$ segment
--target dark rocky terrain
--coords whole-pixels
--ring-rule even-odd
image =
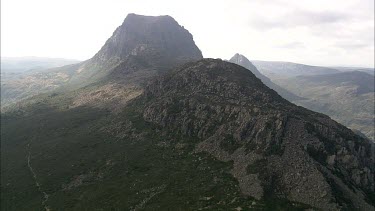
[[[267,77],[258,71],[258,70],[246,57],[242,55],[237,53],[228,61],[237,64],[246,68],[249,70],[267,86],[272,89],[274,90],[284,98],[290,101],[304,99],[290,92],[285,89],[274,83]]]
[[[374,208],[365,202],[366,196],[361,194],[373,192],[374,184],[374,145],[335,122],[328,117],[294,105],[285,100],[268,88],[257,78],[252,74],[241,68],[218,60],[203,60],[183,67],[174,73],[159,80],[147,88],[144,95],[146,100],[143,116],[145,120],[188,136],[197,137],[201,140],[196,146],[195,151],[204,151],[209,153],[219,160],[234,163],[230,173],[239,181],[239,186],[243,194],[249,195],[257,199],[264,197],[279,197],[298,202],[322,209],[337,209],[341,206],[348,209],[358,208],[363,210]]]
[[[130,14],[98,53],[91,59],[79,64],[62,68],[70,77],[58,90],[35,96],[1,112],[1,210],[205,210],[312,210],[374,210],[374,167],[375,151],[374,144],[326,116],[292,104],[267,86],[249,70],[238,65],[220,60],[204,59],[189,33],[168,16],[148,17]]]

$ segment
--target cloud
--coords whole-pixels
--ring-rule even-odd
[[[279,29],[286,28],[293,28],[303,26],[311,27],[312,26],[322,25],[333,24],[346,21],[352,18],[347,14],[339,12],[329,11],[319,11],[297,10],[293,10],[285,14],[274,17],[259,16],[251,18],[249,22],[250,22],[250,26],[262,30],[269,30],[277,28]]]
[[[305,48],[305,47],[304,43],[300,42],[290,42],[288,43],[276,46],[277,48],[288,49],[298,49]]]
[[[113,32],[116,27],[121,24],[127,13],[135,13],[147,15],[170,15],[191,32],[196,43],[202,51],[205,57],[222,58],[229,58],[233,52],[242,52],[249,58],[261,60],[282,60],[317,65],[327,65],[374,66],[374,0],[254,0],[235,0],[231,1],[223,0],[183,0],[179,1],[171,0],[112,0],[108,1],[86,0],[77,1],[73,0],[58,0],[54,1],[38,0],[2,0],[1,20],[1,52],[3,56],[25,56],[32,55],[36,56],[73,58],[83,60],[89,58],[97,52]],[[89,2],[91,10],[86,10]]]
[[[347,50],[356,50],[371,47],[373,46],[373,44],[362,42],[355,42],[351,41],[347,41],[345,42],[339,42],[335,43],[334,47],[341,48]]]
[[[291,13],[284,17],[289,21],[290,24],[295,26],[304,25],[309,25],[332,24],[348,20],[351,17],[347,14],[338,12],[328,11],[315,12],[311,11],[302,11],[298,10]]]

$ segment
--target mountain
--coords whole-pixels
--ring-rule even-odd
[[[256,67],[244,56],[240,54],[237,53],[228,61],[237,64],[246,68],[252,72],[257,77],[266,85],[270,88],[274,90],[284,98],[292,101],[293,100],[302,99],[302,98],[288,91],[272,82],[269,78],[260,73]]]
[[[301,76],[276,80],[276,83],[296,94],[305,98],[304,100],[300,100],[294,101],[295,103],[316,111],[324,113],[343,124],[353,129],[358,130],[374,141],[375,133],[374,129],[375,127],[374,118],[375,120],[374,107],[375,97],[374,86],[375,76],[359,71],[352,71],[333,74],[306,76]]]
[[[33,74],[23,78],[7,82],[2,88],[4,95],[2,107],[38,94],[54,91],[59,92],[69,90],[75,90],[89,85],[95,83],[101,87],[100,92],[95,87],[95,93],[82,93],[81,96],[87,99],[79,99],[80,103],[97,103],[99,98],[104,94],[108,98],[121,101],[121,97],[117,95],[118,91],[137,90],[134,92],[140,92],[142,84],[150,77],[156,75],[185,62],[197,60],[203,58],[201,51],[195,44],[192,35],[175,21],[171,16],[145,16],[133,14],[129,14],[125,19],[121,26],[118,27],[97,54],[90,59],[77,64],[62,67],[48,70],[41,73]],[[123,88],[126,84],[126,90]]]
[[[124,21],[122,25],[118,27],[97,54],[91,59],[87,61],[79,67],[77,74],[73,76],[72,81],[83,78],[87,81],[95,80],[109,74],[117,78],[128,74],[132,74],[138,68],[162,71],[186,62],[203,58],[201,51],[195,44],[192,35],[175,21],[171,16],[144,16],[133,14],[129,14]]]
[[[272,61],[260,61],[252,60],[253,63],[259,70],[261,72],[272,79],[284,78],[288,77],[292,77],[300,75],[317,75],[328,74],[339,73],[340,71],[336,69],[332,68],[326,67],[313,66],[295,63],[290,62]]]
[[[122,106],[119,112],[112,112],[108,109],[88,106],[69,107],[65,105],[70,101],[61,98],[60,94],[37,99],[37,102],[25,108],[28,112],[13,111],[2,114],[1,146],[1,210],[80,210],[84,209],[129,210],[147,209],[151,210],[208,209],[212,210],[251,209],[270,210],[313,209],[334,210],[347,209],[374,210],[374,159],[375,145],[326,116],[295,105],[282,98],[274,91],[266,86],[250,71],[238,65],[214,59],[205,59],[182,65],[150,80],[142,93]]]

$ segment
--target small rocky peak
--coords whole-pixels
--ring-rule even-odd
[[[258,78],[258,74],[260,74],[256,67],[251,63],[249,59],[247,59],[244,55],[237,53],[229,60],[229,61],[233,63],[237,64],[246,68],[253,72]]]

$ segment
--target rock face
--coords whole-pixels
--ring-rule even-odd
[[[288,91],[272,82],[270,79],[258,71],[258,70],[246,57],[242,55],[237,53],[228,61],[237,64],[244,67],[249,70],[267,86],[272,89],[274,90],[283,97],[291,101],[294,100],[302,99],[302,98]]]
[[[96,79],[112,73],[113,78],[123,77],[126,74],[130,74],[140,70],[148,69],[149,74],[154,70],[159,71],[164,71],[173,67],[184,63],[188,61],[198,60],[203,58],[201,51],[195,44],[192,36],[188,31],[181,26],[170,16],[145,16],[133,14],[129,14],[125,19],[122,25],[117,28],[98,53],[84,64],[79,70],[76,78],[80,79],[82,76],[87,79]]]
[[[327,210],[352,209],[373,210],[371,203],[371,196],[374,192],[374,145],[367,140],[357,135],[350,130],[332,120],[327,116],[297,106],[285,100],[274,91],[265,86],[257,77],[245,68],[219,60],[206,59],[196,62],[187,64],[173,72],[161,78],[157,79],[148,86],[142,96],[144,108],[143,116],[146,121],[159,125],[167,131],[197,138],[201,140],[196,146],[195,152],[206,152],[220,160],[233,162],[231,173],[238,181],[242,193],[258,199],[275,197],[306,204],[312,207]]]
[[[170,16],[159,16],[155,17],[149,16],[144,16],[133,14],[129,14],[124,21],[122,25],[118,27],[99,52],[94,56],[93,60],[102,60],[102,62],[115,58],[125,58],[129,56],[158,56],[164,60],[168,59],[168,63],[176,62],[180,63],[185,61],[201,59],[202,57],[202,53],[195,44],[192,36],[187,30],[182,27]],[[159,63],[163,61],[155,61]]]

